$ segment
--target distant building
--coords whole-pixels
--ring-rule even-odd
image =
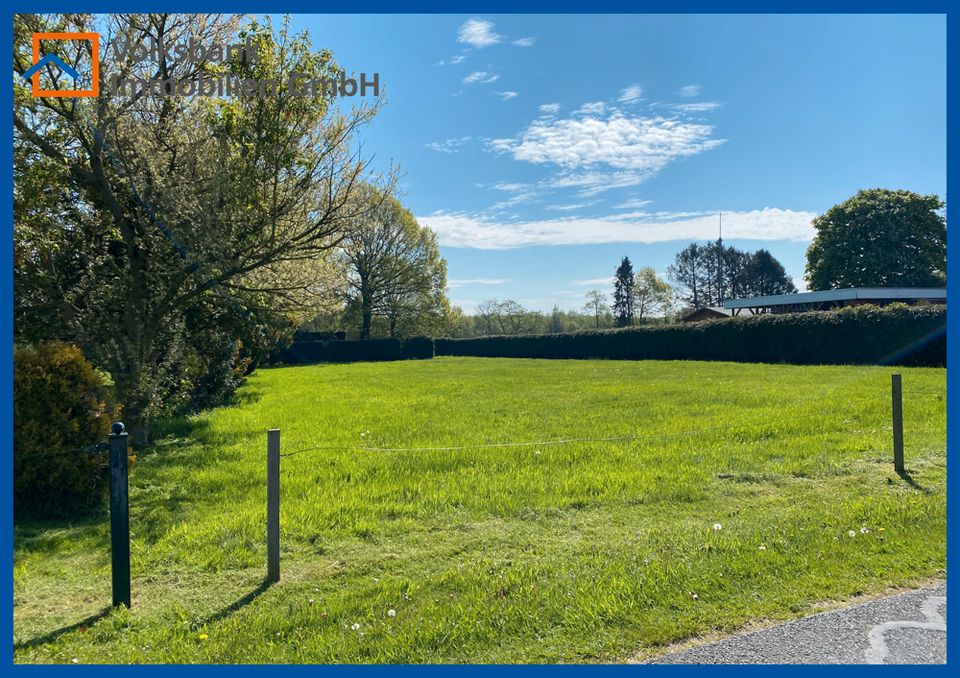
[[[912,305],[920,302],[946,304],[946,288],[850,288],[727,300],[722,305],[736,317],[745,309],[752,315],[767,313],[786,313],[829,310],[843,307],[869,304],[882,305],[893,303],[904,303]]]
[[[701,307],[699,308],[687,309],[681,316],[681,322],[696,322],[708,320],[728,318],[732,316],[733,312],[729,309],[720,307]]]

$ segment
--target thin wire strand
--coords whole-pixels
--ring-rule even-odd
[[[678,438],[711,431],[735,428],[747,428],[766,425],[768,424],[759,422],[751,424],[729,424],[710,427],[704,427],[671,434],[656,434],[628,435],[592,438],[571,438],[536,441],[466,444],[451,446],[412,447],[375,447],[344,445],[322,445],[299,449],[279,456],[290,457],[313,451],[353,451],[394,453],[399,452],[428,452],[457,451],[471,449],[490,449],[557,446],[586,443],[621,442],[644,440]],[[817,412],[778,419],[776,423],[806,418],[822,416],[822,412]]]

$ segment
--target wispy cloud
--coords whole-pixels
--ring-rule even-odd
[[[653,217],[629,218],[620,215],[592,218],[564,218],[517,222],[500,222],[482,215],[460,213],[438,212],[417,219],[437,233],[443,246],[485,249],[505,249],[530,246],[593,244],[619,242],[651,243],[684,240],[702,240],[715,238],[716,233],[716,219],[714,214],[668,220]],[[810,241],[813,236],[811,221],[817,214],[812,212],[765,208],[751,211],[724,212],[724,236],[732,239]]]
[[[588,102],[581,105],[574,113],[576,115],[598,115],[603,113],[606,108],[606,104],[602,101],[597,101],[593,102]]]
[[[518,96],[518,93],[514,91],[505,91],[501,92],[492,92],[499,96],[504,100],[509,100]]]
[[[679,96],[689,98],[693,97],[698,96],[701,90],[701,86],[698,84],[691,84],[681,87],[677,92]]]
[[[451,57],[448,59],[441,59],[438,63],[438,65],[455,65],[460,63],[466,60],[468,56],[464,53],[462,53]]]
[[[512,41],[513,45],[521,47],[531,47],[536,43],[536,38],[532,37],[524,37]]]
[[[560,104],[556,103],[549,103],[547,104],[543,104],[538,107],[538,110],[543,113],[550,114],[555,114],[559,112],[560,108]]]
[[[438,142],[432,142],[424,145],[427,149],[444,153],[455,153],[459,152],[460,148],[471,141],[472,137],[468,136],[451,138]]]
[[[497,44],[501,41],[501,36],[494,32],[494,24],[488,21],[475,18],[471,18],[462,24],[458,31],[457,41],[464,44],[467,44],[475,48],[482,48]]]
[[[465,84],[471,84],[475,83],[484,84],[488,84],[494,82],[499,79],[500,75],[498,74],[491,74],[484,71],[475,71],[464,77],[462,81]]]
[[[652,203],[652,200],[646,199],[631,199],[617,205],[615,206],[619,209],[639,209],[648,205]]]
[[[722,107],[722,103],[712,101],[710,102],[698,102],[682,104],[676,104],[672,106],[674,110],[687,113],[708,112],[716,110]]]
[[[632,84],[621,91],[618,101],[622,103],[631,103],[641,99],[643,91],[642,87],[638,84]]]
[[[569,284],[576,286],[592,287],[611,284],[614,278],[613,274],[608,276],[588,279],[584,280],[573,281]]]
[[[480,285],[487,286],[504,284],[509,281],[509,279],[503,278],[474,278],[470,279],[448,279],[447,284],[448,288],[455,289],[470,285]]]
[[[574,211],[595,205],[600,201],[595,200],[593,201],[589,201],[570,204],[554,204],[546,206],[545,209],[549,210],[569,212]]]

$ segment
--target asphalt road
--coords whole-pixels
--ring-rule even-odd
[[[899,594],[785,623],[763,630],[730,637],[695,647],[650,658],[647,663],[748,664],[814,664],[831,663],[854,664],[933,664],[946,662],[946,582],[935,586]]]

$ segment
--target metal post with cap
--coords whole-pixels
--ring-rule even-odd
[[[112,424],[112,431],[108,438],[109,452],[111,542],[113,605],[131,607],[130,562],[128,475],[128,435],[122,422]]]

